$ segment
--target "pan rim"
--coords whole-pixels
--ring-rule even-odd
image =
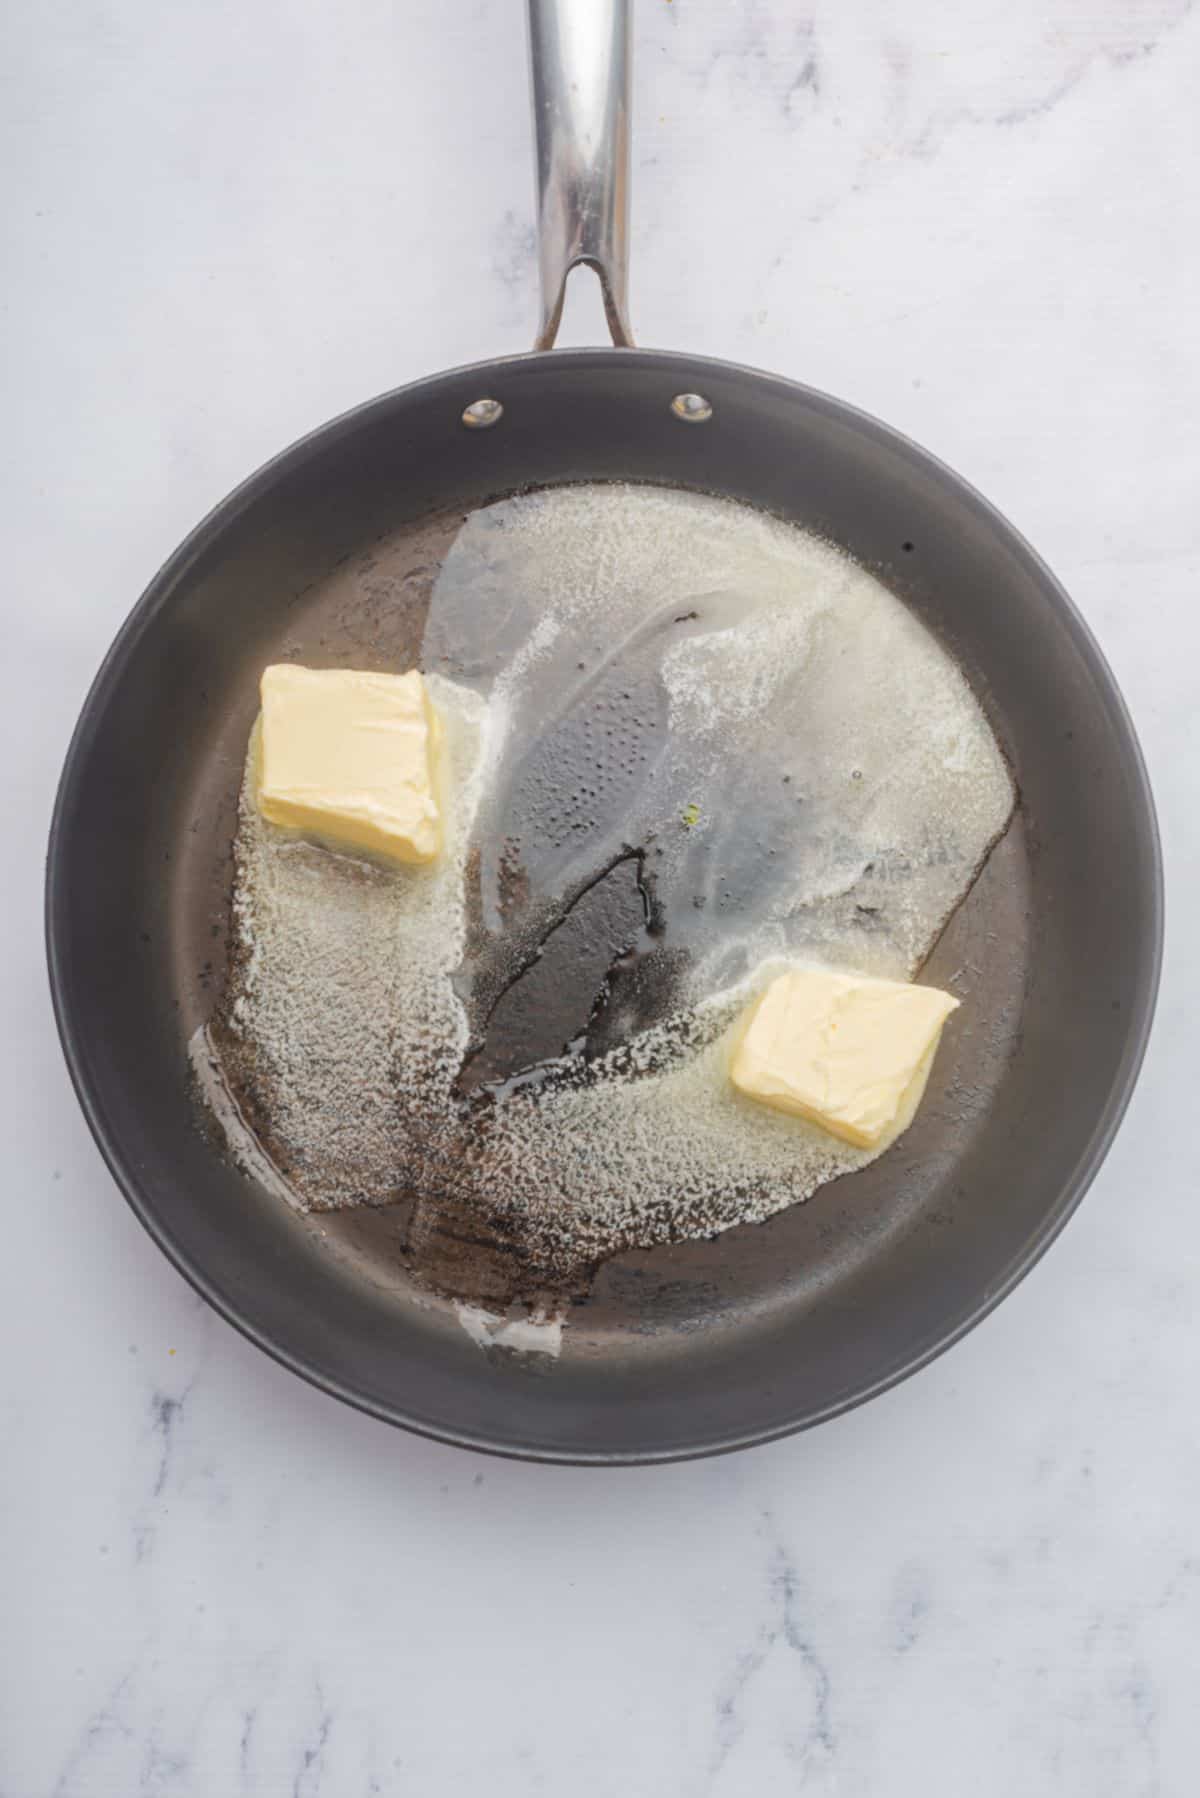
[[[1149,774],[1128,706],[1089,624],[1046,563],[998,509],[943,461],[873,415],[799,382],[742,364],[678,351],[598,349],[532,352],[461,365],[394,388],[337,415],[294,441],[250,474],[204,516],[155,573],[122,623],[92,680],[70,739],[56,793],[47,848],[44,917],[48,972],[55,1023],[76,1097],[107,1169],[142,1226],[192,1287],[248,1340],[306,1382],[362,1412],[426,1438],[501,1457],[553,1464],[607,1466],[661,1464],[725,1453],[775,1441],[843,1414],[919,1372],[985,1319],[1039,1261],[1079,1205],[1104,1161],[1132,1097],[1151,1033],[1162,968],[1165,905],[1161,840]],[[550,362],[566,371],[623,365],[665,371],[675,368],[701,380],[705,371],[768,388],[869,434],[950,489],[1022,557],[1082,654],[1115,731],[1146,840],[1140,871],[1149,925],[1140,952],[1141,971],[1121,1058],[1094,1126],[1056,1203],[975,1303],[966,1306],[957,1320],[868,1384],[833,1397],[827,1404],[770,1425],[647,1448],[558,1448],[552,1443],[514,1443],[497,1434],[457,1428],[383,1402],[347,1385],[287,1345],[274,1339],[192,1259],[142,1190],[132,1159],[105,1116],[102,1097],[89,1069],[81,1023],[72,1012],[64,942],[64,821],[74,787],[107,700],[131,649],[192,562],[280,476],[409,397],[438,388],[501,379],[507,371]]]

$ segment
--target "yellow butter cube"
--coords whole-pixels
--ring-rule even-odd
[[[420,673],[392,674],[337,670],[317,671],[290,664],[268,665],[261,678],[261,729],[257,797],[262,815],[272,823],[314,837],[338,849],[404,863],[429,863],[441,850],[442,833],[436,786],[436,756],[442,730]]]
[[[731,1078],[739,1091],[765,1105],[806,1118],[856,1147],[875,1149],[890,1143],[908,1127],[922,1098],[943,1025],[960,1001],[935,988],[815,969],[798,969],[777,976],[752,1008],[732,1061]]]

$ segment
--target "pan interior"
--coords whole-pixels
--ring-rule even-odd
[[[987,1307],[1062,1222],[1114,1127],[1145,1038],[1157,962],[1157,848],[1140,763],[1119,699],[1096,652],[1045,570],[986,505],[909,444],[820,396],[715,364],[638,354],[572,353],[440,377],[341,420],[264,471],[208,522],[152,587],[96,683],[65,773],[49,871],[51,962],[72,1068],[102,1145],[142,1216],[188,1273],[227,1313],[297,1369],[379,1413],[459,1441],[560,1458],[653,1459],[762,1437],[837,1410],[921,1361]],[[224,980],[235,805],[260,668],[275,659],[403,667],[414,661],[432,583],[467,514],[499,492],[563,481],[623,479],[666,483],[735,498],[816,531],[874,570],[936,632],[966,672],[1012,765],[1022,803],[924,971],[937,984],[970,966],[974,999],[952,1062],[941,1064],[917,1123],[892,1154],[760,1225],[612,1259],[571,1314],[559,1359],[482,1347],[407,1270],[404,1206],[301,1217],[231,1165],[201,1121],[189,1080],[186,1040],[210,1016]],[[493,389],[505,402],[504,426],[483,435],[461,430],[462,406]],[[713,429],[679,426],[669,408],[678,391],[703,391],[713,404]]]
[[[443,721],[448,837],[436,868],[392,874],[278,837],[258,815],[249,758],[239,821],[235,949],[227,994],[202,1046],[307,1208],[406,1204],[408,1262],[437,1286],[473,1306],[523,1300],[544,1314],[616,1252],[705,1237],[770,1215],[873,1159],[811,1126],[742,1101],[727,1080],[728,1036],[753,995],[791,955],[905,980],[920,966],[1012,814],[1012,780],[976,701],[946,653],[882,584],[830,547],[734,503],[657,487],[594,484],[519,495],[471,514],[435,573],[419,640],[403,656],[424,668]],[[380,666],[376,645],[358,633],[338,641],[329,614],[364,622],[357,596],[389,568],[407,592],[420,590],[404,530],[343,571],[344,603],[320,589],[296,624],[308,662]],[[950,973],[971,1017],[965,1091],[987,1094],[972,1068],[977,1046],[1017,1015],[1011,992],[980,1003],[978,966],[964,959]],[[941,1059],[961,1073],[957,1023]]]

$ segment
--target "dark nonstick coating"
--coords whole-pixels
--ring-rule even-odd
[[[47,887],[48,949],[58,1023],[80,1100],[108,1165],[139,1217],[178,1267],[230,1320],[295,1371],[380,1417],[457,1443],[537,1458],[605,1462],[656,1460],[734,1448],[811,1424],[868,1397],[921,1365],[982,1317],[1041,1254],[1087,1188],[1117,1127],[1141,1061],[1152,1013],[1161,947],[1161,870],[1151,795],[1126,710],[1093,640],[1046,567],[980,496],[903,438],[829,398],[766,375],[690,357],[602,350],[524,357],[447,373],[384,397],[314,433],[251,478],[196,530],[139,601],[95,681],[68,754],[51,834]],[[891,1154],[762,1225],[613,1262],[573,1313],[558,1362],[479,1349],[446,1306],[412,1287],[388,1211],[305,1221],[228,1164],[200,1119],[187,1075],[186,1035],[215,1000],[228,889],[232,808],[261,665],[323,639],[340,651],[368,627],[383,644],[421,570],[469,506],[524,485],[612,478],[680,484],[746,501],[826,534],[880,574],[952,648],[987,708],[1020,785],[1018,817],[929,962],[931,979],[969,968],[968,1001],[916,1126]],[[505,404],[495,429],[465,430],[462,408],[485,394]],[[682,424],[669,401],[692,390],[713,404],[709,423]]]

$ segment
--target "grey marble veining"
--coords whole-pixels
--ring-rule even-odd
[[[291,1379],[209,1312],[165,1263],[118,1199],[71,1100],[49,1016],[39,940],[41,853],[51,796],[73,717],[101,654],[138,590],[182,534],[244,473],[307,427],[374,392],[440,366],[528,345],[536,310],[523,29],[515,3],[207,6],[20,1],[3,18],[5,474],[0,486],[10,631],[4,667],[6,1224],[1,1262],[0,1794],[5,1798],[241,1798],[569,1791],[576,1798],[973,1793],[974,1798],[1187,1798],[1200,1754],[1194,1671],[1200,1600],[1196,1401],[1200,1372],[1200,1236],[1193,1115],[1200,967],[1187,897],[1200,873],[1195,703],[1200,565],[1199,129],[1200,13],[1180,0],[1079,8],[1062,0],[891,7],[638,0],[632,304],[639,338],[780,369],[876,411],[963,470],[1025,530],[1066,581],[1113,662],[1141,731],[1159,797],[1173,905],[1163,997],[1143,1083],[1103,1175],[1060,1243],[1002,1309],[951,1354],[891,1395],[806,1437],[717,1462],[614,1475],[487,1462],[389,1432]],[[585,289],[570,298],[565,338],[599,334],[599,311]]]

